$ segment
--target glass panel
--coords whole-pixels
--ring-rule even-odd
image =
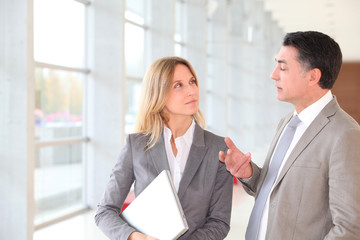
[[[225,97],[223,97],[213,94],[208,93],[206,97],[207,97],[207,107],[206,112],[207,126],[209,130],[217,134],[222,135],[226,135],[226,129],[227,125],[226,118],[227,114],[226,109],[227,103]]]
[[[177,56],[181,57],[182,55],[182,45],[180,44],[175,43],[174,46],[174,55]]]
[[[184,4],[180,1],[176,1],[175,12],[175,29],[174,40],[178,42],[184,41],[184,28],[185,26],[184,22],[186,18],[185,19],[184,8]]]
[[[145,4],[144,0],[127,0],[126,3],[126,7],[125,18],[129,20],[139,24],[142,25],[144,24],[144,16],[145,18],[144,9],[144,4]]]
[[[82,208],[83,206],[83,189],[84,185],[83,181],[84,177],[83,172],[83,163],[82,158],[83,148],[83,143],[59,146],[55,146],[40,148],[36,153],[36,164],[34,180],[35,186],[34,192],[35,196],[35,224],[40,224],[44,222]]]
[[[34,0],[34,57],[36,61],[72,67],[84,68],[85,47],[84,43],[85,35],[85,5],[72,0]]]
[[[141,82],[139,81],[134,81],[128,80],[127,83],[127,102],[126,111],[125,126],[125,130],[126,134],[133,133],[134,131],[134,127],[136,119],[136,116],[139,104],[139,100],[141,88]]]
[[[126,11],[125,14],[125,18],[130,21],[131,21],[140,25],[143,25],[144,23],[144,18],[137,15],[132,12],[128,11]]]
[[[222,59],[214,58],[208,58],[208,66],[207,71],[208,69],[207,89],[213,92],[221,95],[224,96],[228,93],[226,93],[227,90],[225,86],[227,81],[226,76],[227,67],[226,62],[225,63]]]
[[[126,72],[127,76],[142,78],[144,74],[144,29],[135,25],[130,23],[125,23],[125,54],[126,68]]]
[[[35,134],[36,140],[40,141],[71,137],[82,136],[83,134],[82,128],[83,124],[83,101],[84,83],[85,75],[81,73],[69,72],[70,71],[55,70],[44,68],[36,68],[36,75],[35,79],[36,83],[35,102]]]

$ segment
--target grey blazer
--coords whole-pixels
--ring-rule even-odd
[[[350,116],[341,109],[334,97],[314,120],[305,132],[293,150],[283,168],[276,182],[270,198],[270,202],[266,240],[291,240],[350,239],[360,239],[360,127]],[[262,169],[253,163],[254,174],[249,182],[243,182],[247,192],[256,196],[264,180],[274,148],[283,129],[291,117],[292,112],[281,121]]]
[[[232,199],[232,190],[233,183],[231,174],[227,171],[223,163],[218,160],[219,151],[227,151],[223,138],[204,130],[196,124],[194,132],[193,142],[180,184],[178,192],[178,195],[190,229],[178,239],[224,239],[230,228],[230,223]],[[144,148],[148,139],[143,134],[130,134],[127,138],[125,146],[121,150],[120,156],[113,170],[104,195],[98,207],[95,219],[97,226],[111,239],[127,239],[132,232],[137,230],[131,227],[123,220],[118,215],[120,212],[125,199],[134,181],[134,191],[136,196],[143,191],[152,180],[163,170],[169,168],[164,142],[162,134],[155,146],[144,153]]]

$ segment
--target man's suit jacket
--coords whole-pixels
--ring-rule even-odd
[[[280,174],[271,193],[266,240],[289,240],[293,239],[302,240],[337,239],[360,239],[360,127],[350,116],[341,109],[334,97],[317,116],[307,129],[291,153]],[[271,157],[279,137],[287,123],[292,118],[292,113],[280,121],[277,131],[262,169],[252,163],[254,172],[252,178],[247,182],[242,182],[247,192],[252,195],[257,195],[266,175]]]
[[[231,174],[226,170],[225,165],[218,160],[219,151],[226,151],[226,146],[223,138],[204,130],[196,124],[194,132],[193,142],[179,187],[178,196],[180,201],[190,229],[182,236],[178,239],[224,239],[229,230],[231,212],[232,196],[232,189],[233,183]],[[163,135],[160,138],[154,147],[147,151],[144,150],[148,138],[141,134],[130,134],[127,138],[125,146],[123,147],[119,158],[113,170],[103,198],[100,203],[95,217],[96,223],[107,236],[112,239],[127,239],[130,234],[135,230],[119,217],[118,215],[133,182],[135,195],[141,193],[148,185],[161,171],[165,169],[169,170]]]

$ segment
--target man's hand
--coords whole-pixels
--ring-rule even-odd
[[[251,159],[251,154],[249,153],[244,154],[244,153],[239,150],[235,145],[230,138],[226,137],[225,142],[228,148],[229,148],[226,155],[223,151],[219,151],[219,159],[220,161],[225,163],[226,167],[226,168],[234,177],[241,178],[249,178],[251,177],[253,172],[252,167],[250,163]]]
[[[129,237],[128,240],[156,240],[158,239],[148,236],[147,236],[139,232],[132,232]]]

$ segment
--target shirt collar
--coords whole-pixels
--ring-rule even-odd
[[[193,141],[193,138],[195,126],[195,122],[196,121],[192,120],[192,123],[187,131],[183,136],[183,137],[185,141],[188,146],[192,146],[191,145]]]
[[[182,138],[184,139],[186,144],[190,147],[193,141],[193,137],[195,128],[195,122],[196,121],[192,120],[192,123],[184,135],[177,138],[177,139]],[[164,126],[164,137],[166,141],[170,142],[171,136],[172,138],[172,133],[170,129],[165,125]],[[175,140],[176,142],[176,139]]]
[[[164,138],[167,142],[171,142],[170,141],[172,134],[170,129],[164,125]]]
[[[303,110],[300,114],[298,114],[299,119],[307,126],[309,126],[312,122],[326,105],[333,99],[333,96],[330,90],[326,93],[326,94],[314,103],[309,106]],[[296,111],[294,111],[294,115],[297,115]]]

